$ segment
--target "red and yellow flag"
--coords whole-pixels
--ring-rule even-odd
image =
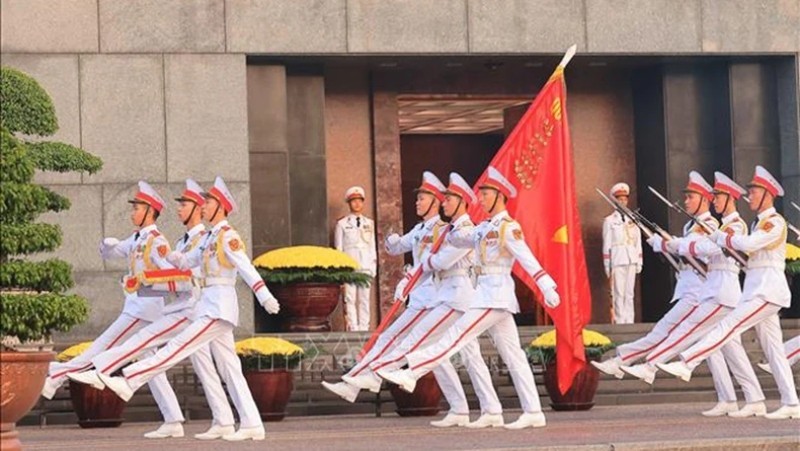
[[[561,299],[560,305],[554,309],[543,306],[553,320],[557,335],[557,371],[560,392],[564,393],[570,388],[575,375],[586,363],[581,331],[591,318],[591,297],[575,191],[575,180],[566,106],[566,86],[563,72],[564,62],[555,71],[490,163],[518,189],[518,196],[508,202],[508,211],[521,225],[527,243],[544,268],[556,282]],[[513,271],[529,288],[538,293],[535,283],[519,264],[515,264]],[[477,205],[470,213],[475,221],[485,216]],[[485,171],[475,186],[480,186],[486,177]],[[539,303],[544,305],[542,298],[538,295]]]

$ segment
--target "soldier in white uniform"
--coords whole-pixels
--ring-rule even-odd
[[[91,385],[98,389],[106,387],[96,373],[100,372],[109,377],[116,371],[142,355],[152,355],[156,349],[185,329],[194,319],[194,309],[199,296],[191,291],[179,293],[176,301],[165,305],[164,316],[138,332],[121,345],[99,354],[92,359],[95,370],[68,374],[71,380]],[[200,439],[215,439],[234,432],[234,417],[213,362],[210,352],[207,346],[200,349],[189,357],[205,393],[212,413],[213,421],[211,430],[194,436]],[[193,180],[187,179],[185,189],[179,198],[178,217],[186,228],[186,233],[175,243],[175,250],[185,254],[198,247],[207,232],[201,218],[201,209],[205,202],[201,187]],[[181,421],[167,421],[165,416],[165,423],[155,431],[145,433],[146,438],[184,437]],[[200,277],[200,268],[192,268],[194,277]]]
[[[439,212],[444,196],[445,187],[434,174],[425,171],[421,185],[416,190],[416,214],[423,220],[402,237],[396,234],[389,235],[386,239],[385,248],[390,255],[400,255],[412,251],[414,266],[420,265],[421,259],[444,231],[447,224],[441,220]],[[406,309],[384,332],[380,334],[374,345],[364,356],[345,376],[353,378],[371,372],[369,365],[401,343],[403,339],[431,310],[435,301],[436,287],[429,277],[428,279],[419,281],[410,294],[410,299]],[[350,402],[354,402],[361,390],[358,386],[348,383],[343,376],[343,381],[336,383],[322,382],[323,387]],[[377,394],[380,390],[380,384],[368,386],[371,391]],[[406,278],[411,276],[407,273]]]
[[[690,317],[669,334],[668,338],[647,355],[646,363],[634,366],[621,365],[623,371],[652,385],[656,372],[656,364],[668,361],[703,337],[708,331],[736,307],[741,297],[739,278],[740,268],[733,257],[724,254],[723,248],[710,240],[706,234],[698,238],[684,238],[669,240],[665,245],[669,251],[696,258],[708,259],[708,274],[700,295],[700,304]],[[718,404],[711,409],[703,412],[703,416],[722,416],[743,417],[750,416],[751,411],[759,410],[755,404],[763,404],[764,396],[756,375],[738,336],[708,358],[708,362],[718,396]],[[746,191],[723,173],[716,172],[713,193],[714,210],[723,217],[720,230],[739,236],[747,236],[747,226],[736,210],[736,202]],[[736,394],[731,380],[728,365],[744,391],[747,406],[739,413]]]
[[[347,382],[362,389],[380,387],[381,381],[373,372],[383,369],[399,369],[399,363],[407,354],[439,340],[449,327],[469,310],[478,294],[470,278],[474,263],[473,249],[461,249],[444,243],[437,253],[426,252],[422,259],[423,277],[432,277],[437,288],[436,299],[430,304],[436,306],[410,332],[397,347],[373,362],[360,376],[342,378]],[[480,351],[480,346],[476,338],[461,349],[459,355],[467,370],[480,403],[482,415],[478,421],[469,424],[469,406],[457,372],[450,361],[445,361],[432,371],[450,406],[448,414],[441,420],[430,422],[435,427],[465,426],[476,428],[503,426],[502,407],[491,381],[491,376]],[[474,192],[458,173],[451,173],[449,186],[445,192],[444,210],[445,215],[452,218],[449,234],[470,237],[475,227],[467,214],[468,204],[478,202]],[[400,283],[395,297],[401,297],[406,284]]]
[[[792,366],[797,363],[800,359],[800,335],[799,335],[785,342],[784,345],[785,354],[790,366]],[[771,374],[772,372],[769,363],[758,363],[759,368]]]
[[[634,297],[636,275],[641,273],[643,261],[642,257],[641,230],[634,223],[617,211],[615,211],[604,219],[603,226],[603,259],[606,276],[609,280],[612,290],[612,320],[614,324],[630,324],[635,322]],[[617,183],[612,188],[610,193],[620,203],[627,206],[630,194],[629,184],[623,183]]]
[[[742,298],[737,306],[701,340],[680,354],[680,361],[656,365],[661,369],[685,381],[689,381],[694,369],[705,359],[745,331],[754,327],[781,394],[782,407],[764,416],[769,419],[800,418],[800,404],[789,364],[785,354],[778,314],[781,308],[790,307],[791,293],[784,273],[787,235],[788,231],[786,220],[774,209],[774,198],[784,195],[784,190],[775,178],[763,167],[757,166],[753,180],[747,185],[751,209],[758,212],[758,219],[749,236],[740,236],[720,231],[711,234],[711,239],[720,245],[749,254]],[[764,412],[755,412],[758,416]]]
[[[362,214],[365,197],[364,189],[358,185],[348,189],[345,194],[345,200],[348,204],[351,213],[338,220],[335,228],[334,245],[336,249],[345,253],[354,259],[360,266],[359,270],[373,277],[376,275],[376,264],[377,260],[375,240],[375,228],[373,220]],[[362,287],[347,283],[344,288],[344,297],[347,331],[368,331],[370,324],[370,286]]]
[[[378,375],[412,393],[417,380],[447,360],[484,332],[489,333],[498,352],[508,368],[524,412],[515,423],[504,425],[508,429],[520,429],[530,427],[544,427],[546,423],[530,366],[520,344],[518,331],[512,315],[520,312],[511,271],[516,260],[538,285],[548,306],[554,309],[560,302],[555,282],[544,270],[531,252],[524,239],[520,225],[510,217],[506,209],[506,199],[516,197],[516,188],[498,171],[490,165],[487,179],[480,189],[480,202],[483,209],[490,215],[490,219],[477,226],[472,234],[465,236],[453,236],[447,242],[457,247],[474,248],[478,258],[478,287],[479,295],[471,307],[443,336],[437,343],[408,354],[402,363],[408,363],[409,369],[390,371],[378,370]]]
[[[92,344],[86,351],[67,362],[57,362],[51,363],[42,393],[45,398],[52,399],[56,391],[67,379],[68,374],[87,370],[93,366],[92,359],[100,353],[119,345],[140,330],[161,317],[164,306],[163,297],[145,297],[138,294],[140,274],[146,270],[169,269],[175,268],[165,258],[170,250],[169,241],[157,231],[156,221],[164,206],[164,199],[147,183],[141,180],[138,184],[138,191],[130,202],[132,206],[130,219],[138,230],[122,242],[114,238],[105,238],[100,245],[100,253],[103,259],[118,258],[126,258],[129,262],[129,271],[123,278],[123,286],[126,296],[122,313]],[[164,373],[149,381],[149,387],[167,423],[181,423],[184,419],[177,398]]]
[[[150,379],[165,372],[185,358],[208,346],[222,378],[240,417],[240,429],[234,433],[221,436],[226,441],[261,440],[265,438],[264,427],[241,368],[240,360],[236,354],[233,333],[239,319],[238,302],[235,287],[238,273],[254,293],[259,302],[270,314],[279,312],[279,305],[252,264],[239,235],[228,223],[227,216],[236,211],[236,203],[221,177],[217,177],[213,187],[205,194],[206,202],[203,208],[203,217],[213,226],[199,246],[188,254],[172,251],[167,259],[183,270],[200,266],[202,293],[196,307],[196,320],[170,341],[153,356],[139,361],[123,369],[123,376],[110,378],[99,372],[100,379],[123,400],[129,400],[135,391]]]
[[[671,301],[675,305],[655,325],[651,331],[643,337],[633,342],[621,345],[616,348],[616,357],[600,362],[592,361],[591,364],[606,374],[622,379],[625,373],[620,369],[621,364],[630,365],[643,358],[666,340],[669,334],[690,317],[698,309],[700,293],[705,279],[688,264],[682,264],[679,272]],[[701,196],[700,200],[692,205],[687,205],[688,211],[713,228],[719,227],[717,222],[708,211],[709,203],[708,198],[702,198],[703,193],[708,192],[712,189],[699,173],[692,171],[689,175],[689,182],[683,192],[688,194],[693,193]],[[700,238],[704,232],[701,226],[689,221],[683,227],[683,237]],[[669,252],[663,244],[668,241],[663,239],[659,235],[655,235],[647,241],[655,252]],[[691,196],[686,197],[687,202]]]

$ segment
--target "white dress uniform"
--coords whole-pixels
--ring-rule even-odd
[[[478,294],[471,280],[471,272],[475,263],[472,250],[458,248],[445,242],[436,254],[426,253],[421,260],[425,278],[432,277],[437,288],[436,295],[440,303],[417,324],[397,347],[372,363],[369,368],[374,372],[384,368],[392,370],[399,369],[402,361],[407,354],[439,340],[451,325],[467,312]],[[459,352],[459,356],[468,373],[479,400],[482,414],[497,415],[502,414],[502,407],[491,381],[491,376],[480,351],[480,346],[476,338],[465,345]],[[469,408],[465,394],[456,370],[448,359],[432,371],[450,406],[450,413],[454,415],[469,415]],[[448,191],[472,203],[478,202],[475,194],[466,182],[457,173],[451,173]],[[452,228],[447,235],[470,239],[475,227],[466,213],[452,221]]]
[[[785,355],[791,367],[800,360],[800,334],[784,343]]]
[[[334,247],[352,257],[360,266],[359,270],[373,277],[376,275],[376,265],[377,260],[376,249],[375,228],[373,220],[362,215],[351,213],[339,219],[335,227],[334,242]],[[370,287],[361,287],[347,283],[344,289],[344,299],[347,324],[347,330],[354,331],[368,331],[370,324]],[[352,187],[345,193],[347,202],[355,198],[364,199],[364,190],[360,187]]]
[[[643,261],[641,231],[634,223],[616,211],[604,219],[603,226],[603,258],[606,275],[610,279],[612,290],[613,324],[631,324],[635,322],[634,297],[636,274],[641,272]],[[629,195],[630,190],[627,184],[617,183],[611,190],[611,196]]]
[[[791,295],[784,273],[787,235],[788,231],[785,219],[772,208],[768,208],[758,214],[757,223],[748,236],[738,236],[717,231],[711,238],[719,244],[749,254],[742,298],[738,305],[701,340],[680,354],[681,362],[659,365],[659,367],[686,380],[690,379],[692,370],[710,355],[751,327],[755,327],[759,341],[768,360],[780,392],[782,405],[791,407],[792,416],[800,417],[800,409],[794,381],[784,349],[778,314],[781,308],[790,307]],[[754,178],[750,185],[764,188],[775,197],[783,195],[783,189],[770,173],[761,166],[757,166]]]
[[[162,297],[139,297],[134,290],[125,290],[126,295],[122,313],[84,352],[67,362],[54,362],[50,364],[48,375],[41,395],[51,400],[57,389],[67,380],[69,373],[89,370],[93,366],[92,359],[99,354],[121,344],[140,330],[159,318],[165,302]],[[142,228],[123,241],[111,238],[105,238],[99,247],[102,259],[125,258],[129,260],[129,270],[122,282],[130,280],[145,270],[175,268],[164,258],[170,249],[169,242],[158,231],[154,224]],[[149,387],[166,421],[184,421],[176,396],[165,374],[149,382]],[[165,202],[147,182],[139,181],[138,191],[130,203],[143,203],[160,212],[163,208]]]
[[[450,327],[436,343],[408,354],[406,360],[409,366],[408,370],[389,372],[379,371],[379,375],[391,381],[415,381],[445,362],[484,332],[488,332],[498,352],[508,368],[524,412],[525,422],[521,427],[546,425],[531,369],[521,345],[513,314],[519,312],[519,306],[511,273],[513,263],[518,262],[537,284],[545,295],[545,300],[551,308],[557,306],[559,301],[554,280],[545,272],[526,244],[519,224],[511,218],[505,210],[476,226],[472,234],[448,237],[447,242],[457,247],[474,249],[477,257],[478,295],[468,311]],[[515,196],[517,190],[495,169],[490,166],[486,183],[483,187],[495,189],[510,198]],[[506,427],[516,428],[513,424]]]
[[[403,312],[384,332],[380,334],[374,345],[354,367],[347,373],[346,377],[356,377],[372,373],[369,367],[374,361],[390,352],[394,347],[398,346],[414,327],[440,303],[436,296],[437,288],[432,279],[426,278],[418,282],[410,293],[407,307]],[[391,255],[402,255],[408,252],[412,252],[414,268],[421,264],[422,259],[444,231],[447,225],[438,214],[418,224],[410,231],[401,237],[396,234],[391,235],[386,238],[385,249]],[[436,176],[427,171],[423,173],[423,181],[418,190],[426,192],[435,196],[441,201],[446,188]]]
[[[244,245],[238,233],[229,225],[226,219],[215,224],[199,246],[187,254],[172,252],[168,259],[182,269],[200,267],[201,281],[203,288],[195,313],[197,319],[171,340],[152,357],[139,361],[123,369],[124,378],[103,378],[105,384],[124,399],[129,399],[133,392],[149,380],[166,371],[185,358],[208,346],[239,415],[242,430],[256,430],[256,434],[245,438],[264,439],[263,425],[257,408],[242,373],[240,360],[236,354],[233,333],[239,319],[238,302],[235,288],[237,275],[242,277],[268,312],[277,313],[278,303],[269,291],[245,251]],[[221,178],[217,177],[214,186],[207,195],[217,199],[219,203],[229,214],[235,212],[236,206],[230,193]]]

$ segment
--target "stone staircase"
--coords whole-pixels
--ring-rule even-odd
[[[365,333],[333,332],[327,334],[283,333],[279,336],[315,351],[316,356],[305,361],[295,374],[294,390],[288,408],[289,416],[359,414],[380,415],[393,412],[395,407],[389,392],[385,390],[378,394],[362,392],[357,401],[351,404],[324,390],[319,383],[324,380],[335,381],[343,372],[345,367],[369,336]],[[602,375],[595,401],[597,405],[620,405],[685,402],[717,402],[711,377],[706,365],[701,365],[695,372],[690,383],[685,383],[661,372],[652,386],[629,377],[621,380]],[[210,414],[202,390],[189,365],[181,364],[169,371],[168,376],[176,392],[187,419],[210,419]],[[41,399],[34,408],[20,423],[24,425],[67,424],[76,422],[66,384],[51,401]],[[484,335],[481,339],[481,347],[503,406],[508,409],[520,408],[509,374],[496,353],[488,337]],[[153,399],[144,386],[127,406],[124,415],[126,421],[160,421],[160,415]],[[634,324],[630,325],[593,325],[588,327],[609,336],[616,343],[625,343],[641,337],[651,329],[652,324]],[[743,335],[743,342],[752,363],[763,361],[763,354],[752,330]],[[773,377],[756,368],[763,389],[768,400],[775,400],[779,397]],[[784,319],[782,323],[784,340],[800,334],[800,319]],[[478,409],[478,403],[465,370],[460,367],[459,372],[472,409]],[[522,344],[528,343],[550,327],[520,327]],[[548,406],[549,400],[543,384],[541,367],[534,366],[534,373],[543,405]],[[800,368],[794,367],[795,380],[800,387]]]

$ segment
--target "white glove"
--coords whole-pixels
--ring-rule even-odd
[[[544,292],[544,297],[545,303],[548,307],[553,308],[557,307],[560,303],[560,298],[555,288],[550,288]]]
[[[657,252],[661,252],[661,244],[663,240],[661,236],[656,234],[654,234],[645,241],[653,248],[653,250]]]
[[[105,257],[108,250],[118,245],[120,242],[117,238],[108,237],[103,239],[98,249],[101,257]]]
[[[403,291],[404,292],[406,288],[410,281],[410,275],[406,274],[400,281],[397,285],[395,290],[394,297],[395,302],[404,302],[407,298],[407,293],[404,297]]]
[[[680,241],[676,239],[672,239],[670,240],[662,242],[664,246],[667,250],[668,251],[673,254],[677,254],[679,252],[680,246]]]
[[[182,261],[182,256],[181,252],[173,250],[174,251],[169,252],[165,258],[169,263],[177,267],[180,267],[181,259]]]
[[[386,245],[387,247],[391,247],[395,246],[400,242],[401,238],[397,233],[394,233],[386,237]]]
[[[636,274],[640,274],[641,273],[643,268],[641,264],[637,264],[636,267]]]
[[[262,287],[255,293],[257,298],[259,302],[266,311],[270,314],[277,314],[280,310],[280,306],[277,300],[270,292],[266,287]]]

